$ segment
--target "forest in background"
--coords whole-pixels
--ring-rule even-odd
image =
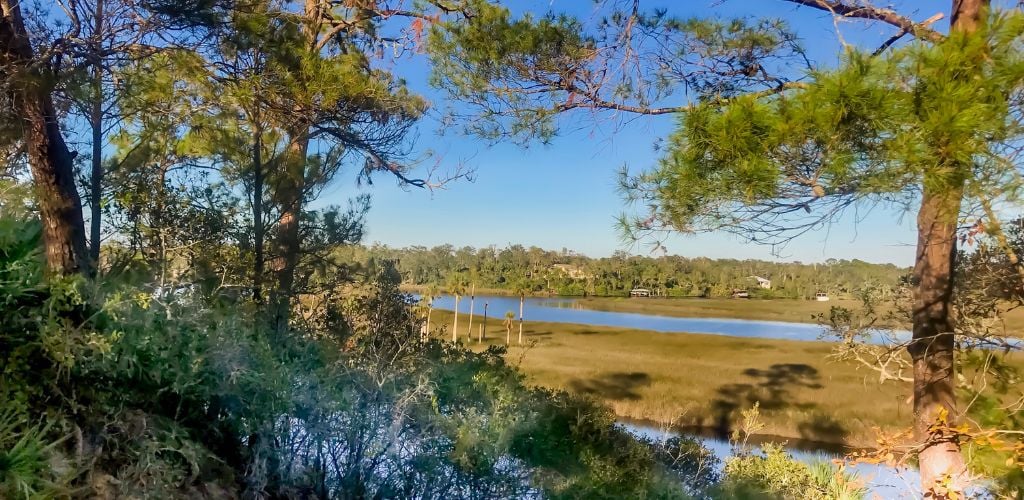
[[[361,245],[335,250],[348,261],[393,260],[408,285],[445,287],[455,283],[511,293],[546,294],[569,296],[628,296],[632,288],[647,288],[656,296],[675,297],[728,297],[737,289],[748,290],[753,298],[811,299],[820,291],[835,297],[855,297],[859,291],[874,290],[887,299],[905,291],[906,280],[911,270],[891,264],[875,264],[862,261],[829,259],[821,263],[780,262],[672,256],[636,256],[620,250],[609,257],[591,258],[568,250],[554,251],[516,245],[503,248],[489,247],[477,248],[442,245],[429,248],[421,246],[394,248],[382,245]],[[760,288],[755,276],[771,280],[771,288]]]
[[[913,434],[881,437],[874,461],[919,463],[924,491],[956,497],[981,469],[1009,496],[1019,493],[1024,453],[1019,373],[1004,361],[1017,347],[1001,331],[1000,313],[1022,303],[1019,235],[1003,229],[996,210],[1023,198],[1017,161],[1024,82],[1024,15],[989,9],[986,0],[954,1],[948,34],[891,11],[826,0],[789,0],[821,15],[886,24],[893,35],[876,50],[847,50],[826,67],[812,67],[794,30],[782,19],[683,18],[633,2],[604,1],[601,14],[588,21],[566,13],[518,14],[493,1],[279,0],[0,0],[0,152],[0,497],[364,498],[433,497],[674,498],[717,496],[860,497],[860,486],[829,464],[811,467],[779,453],[752,451],[737,428],[733,458],[720,468],[699,443],[684,438],[652,443],[625,432],[608,409],[580,395],[531,387],[498,348],[481,353],[422,334],[423,310],[398,289],[400,274],[388,259],[354,263],[336,250],[362,241],[368,195],[332,207],[319,202],[324,191],[344,177],[366,185],[385,177],[409,188],[436,189],[465,175],[458,164],[440,172],[431,152],[417,147],[415,130],[431,105],[391,71],[399,61],[427,54],[433,84],[456,103],[442,118],[485,140],[550,140],[558,133],[557,115],[579,109],[686,116],[667,143],[663,160],[646,172],[622,175],[623,191],[641,210],[622,222],[639,238],[658,231],[728,230],[760,243],[774,243],[819,228],[858,203],[910,205],[919,200],[919,254],[910,281],[914,337],[887,347],[865,342],[877,320],[871,293],[861,311],[833,310],[828,320],[841,341],[831,358],[860,364],[883,382],[914,384]],[[471,276],[459,266],[449,286],[462,287]],[[515,288],[535,287],[529,263]],[[958,253],[974,240],[983,240],[986,252]],[[665,109],[650,105],[682,96],[688,101]],[[659,50],[634,51],[646,38]]]

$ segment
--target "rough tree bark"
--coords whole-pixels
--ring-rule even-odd
[[[56,274],[70,274],[87,271],[89,266],[81,201],[75,185],[72,156],[62,136],[52,98],[43,76],[35,65],[34,56],[18,0],[0,0],[3,17],[0,21],[0,62],[14,87],[9,90],[22,120],[28,159],[38,201],[43,233],[46,261],[49,272]]]
[[[923,486],[926,491],[934,489],[939,481],[949,477],[960,477],[964,470],[959,444],[950,440],[932,440],[928,428],[936,423],[940,413],[946,412],[950,419],[956,416],[953,324],[950,315],[956,247],[956,231],[961,199],[962,187],[939,191],[925,190],[918,218],[918,246],[914,272],[915,292],[913,314],[913,340],[909,350],[913,360],[914,376],[914,427],[916,438],[925,444],[919,458]]]
[[[305,162],[308,149],[308,141],[304,139],[306,132],[296,131],[284,159],[282,178],[274,192],[280,211],[276,233],[275,254],[270,265],[276,279],[276,287],[272,292],[273,327],[275,332],[282,334],[287,331],[290,317],[292,297],[294,293],[295,272],[301,248],[299,228],[304,186]]]
[[[954,284],[957,226],[964,191],[965,172],[969,172],[969,166],[952,164],[938,167],[924,178],[925,187],[917,220],[918,238],[914,275],[913,339],[909,349],[914,367],[914,427],[916,439],[923,445],[918,459],[924,492],[937,492],[947,487],[959,492],[964,486],[966,471],[959,443],[949,438],[937,439],[928,431],[942,413],[946,413],[951,424],[956,417],[954,338],[951,305]],[[968,33],[975,31],[989,0],[953,0],[950,30]]]
[[[295,108],[294,122],[289,128],[290,143],[285,155],[281,180],[275,191],[276,199],[280,212],[276,234],[275,256],[271,264],[277,283],[272,295],[272,319],[274,331],[281,335],[287,331],[290,319],[292,298],[294,294],[295,276],[301,250],[300,229],[300,221],[305,190],[305,170],[309,144],[309,134],[310,124],[303,115],[304,111],[300,108]],[[304,24],[302,28],[307,45],[305,50],[315,50],[320,18],[320,6],[318,0],[306,0],[304,8]]]

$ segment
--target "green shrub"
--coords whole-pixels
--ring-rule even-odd
[[[17,419],[5,413],[0,438],[0,498],[45,496],[59,486],[88,497],[214,498],[231,496],[429,498],[531,497],[574,498],[683,498],[678,467],[661,462],[655,449],[618,428],[609,410],[587,399],[528,386],[522,373],[505,363],[501,350],[476,353],[436,340],[421,342],[411,298],[401,293],[387,268],[346,293],[347,300],[324,309],[325,318],[310,318],[283,338],[272,334],[254,303],[186,288],[180,294],[129,281],[94,284],[80,278],[45,280],[38,248],[38,228],[27,222],[0,221],[0,399],[6,408],[18,408]],[[40,428],[25,422],[53,422]]]
[[[49,426],[41,425],[31,425],[27,416],[11,402],[0,400],[4,403],[0,408],[0,498],[49,498],[68,493],[64,486],[74,471],[71,467],[55,449],[62,443],[60,439],[53,441],[49,436]]]
[[[810,465],[794,460],[779,444],[766,444],[760,453],[742,453],[728,460],[725,465],[723,482],[717,487],[716,496],[732,498],[774,498],[785,499],[796,498],[812,500],[854,500],[864,498],[867,492],[857,482],[854,477],[848,475],[826,463]]]

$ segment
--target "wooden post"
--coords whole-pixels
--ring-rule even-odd
[[[457,342],[457,335],[458,317],[459,313],[458,309],[460,296],[457,293],[453,296],[455,297],[454,315],[452,334],[452,342],[455,343]]]
[[[479,342],[482,342],[485,338],[486,332],[487,318],[488,304],[486,301],[484,304],[484,312],[483,321],[480,332]]]
[[[475,282],[471,287],[471,299],[469,315],[469,323],[467,331],[467,342],[471,340],[472,334],[472,330],[474,315],[475,293]]]
[[[518,342],[521,346],[522,343],[523,329],[523,314],[524,310],[525,294],[520,296],[519,319],[519,323]]]

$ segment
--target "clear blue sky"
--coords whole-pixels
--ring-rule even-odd
[[[628,123],[578,126],[580,120],[569,117],[565,123],[578,130],[565,132],[548,145],[535,144],[526,149],[510,144],[493,145],[453,132],[439,133],[435,118],[427,119],[419,129],[418,148],[436,151],[444,164],[463,162],[476,168],[475,182],[460,181],[436,192],[402,189],[381,175],[370,190],[374,200],[368,223],[367,243],[378,242],[393,246],[450,244],[478,246],[515,244],[534,245],[549,249],[569,248],[592,256],[606,256],[618,249],[647,254],[647,247],[632,247],[620,241],[613,218],[627,209],[615,191],[615,174],[624,164],[633,169],[648,168],[656,163],[655,139],[666,137],[675,125],[673,116],[640,117]],[[819,261],[829,258],[856,258],[868,261],[911,265],[914,253],[913,214],[877,209],[869,213],[850,214],[831,228],[801,237],[781,251],[781,260]],[[671,6],[679,16],[705,16],[767,15],[786,18],[801,34],[811,57],[821,64],[832,64],[839,50],[832,18],[818,11],[775,0],[666,0],[642,3],[647,7]],[[748,243],[728,234],[672,237],[667,243],[668,253],[689,256],[778,259],[768,247]],[[442,95],[427,86],[428,65],[423,55],[401,61],[397,72],[439,109],[445,106]],[[849,21],[839,26],[847,43],[876,45],[893,31],[886,26]],[[543,12],[550,8],[563,9],[588,17],[594,4],[584,0],[523,0],[509,3],[515,11]],[[948,12],[950,1],[896,1],[895,6],[920,21],[940,11]],[[324,202],[338,203],[359,190],[345,179],[324,193]],[[935,26],[945,32],[947,20]]]

